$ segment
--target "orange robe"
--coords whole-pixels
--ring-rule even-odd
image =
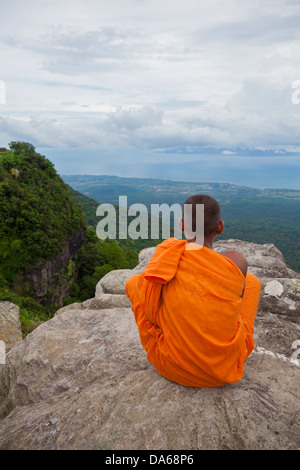
[[[143,273],[135,275],[126,282],[126,292],[131,302],[142,345],[146,351],[148,359],[163,377],[185,386],[200,387],[216,387],[241,380],[246,359],[254,348],[253,333],[260,291],[260,281],[253,275],[248,273],[246,278],[232,260],[206,247],[196,250],[188,250],[186,241],[170,238],[159,245]]]

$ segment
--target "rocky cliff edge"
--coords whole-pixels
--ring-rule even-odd
[[[41,325],[7,353],[5,365],[0,366],[0,449],[63,449],[166,450],[229,449],[300,450],[300,275],[288,268],[280,251],[272,244],[260,245],[233,240],[215,243],[216,251],[235,249],[244,253],[248,260],[249,270],[260,278],[262,287],[259,310],[255,323],[255,348],[246,363],[243,379],[238,383],[219,388],[209,389],[187,388],[168,381],[160,376],[146,358],[125,291],[125,282],[131,275],[143,271],[153,252],[151,248],[140,252],[139,265],[133,270],[110,271],[97,285],[95,297],[79,304],[73,304],[59,310],[53,319]]]

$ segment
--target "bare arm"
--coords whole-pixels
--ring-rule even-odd
[[[228,251],[226,252],[222,252],[221,254],[226,257],[230,259],[236,264],[246,278],[248,268],[248,264],[247,260],[243,254],[236,251]]]

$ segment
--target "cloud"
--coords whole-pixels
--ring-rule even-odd
[[[247,85],[234,98],[234,105],[228,102],[228,107],[215,108],[209,105],[204,106],[187,120],[178,118],[175,111],[167,113],[158,108],[148,106],[129,108],[120,108],[111,112],[95,113],[82,111],[81,116],[75,119],[65,116],[50,117],[41,115],[35,115],[25,120],[13,118],[0,118],[1,141],[15,140],[16,136],[42,147],[88,147],[128,147],[153,150],[195,147],[195,148],[210,147],[221,148],[224,155],[235,155],[237,148],[248,148],[250,152],[256,148],[279,150],[283,149],[296,150],[300,147],[300,138],[298,132],[300,121],[300,114],[295,112],[289,119],[285,113],[285,120],[283,124],[282,107],[278,107],[276,114],[273,107],[267,117],[261,112],[258,104],[258,109],[251,105],[251,97],[253,89],[258,97],[262,91],[257,84],[257,89],[252,82],[250,89]],[[273,99],[276,103],[276,97],[282,97],[280,92],[278,96],[273,89]],[[246,105],[252,106],[245,113]],[[286,108],[292,107],[296,105],[290,104]],[[252,92],[247,94],[247,90]]]
[[[221,153],[224,155],[236,155],[236,152],[235,152],[228,150],[223,150]]]
[[[49,32],[40,34],[37,38],[17,36],[2,36],[2,43],[9,47],[16,48],[35,53],[38,57],[40,68],[51,73],[66,75],[83,75],[91,72],[95,73],[105,71],[128,70],[135,66],[146,56],[150,57],[164,53],[164,48],[153,39],[146,36],[139,30],[125,29],[109,27],[101,27],[96,30],[65,28],[60,25],[51,27]]]
[[[134,131],[141,128],[150,128],[160,126],[162,125],[162,112],[159,110],[149,106],[148,106],[137,109],[120,109],[115,112],[106,115],[105,126],[108,130],[116,129],[117,130],[125,129],[128,131]]]
[[[61,147],[107,146],[143,148],[151,150],[162,149],[215,147],[218,153],[234,156],[238,148],[249,148],[249,153],[257,148],[268,148],[276,151],[297,150],[300,145],[299,130],[300,107],[290,102],[293,91],[291,84],[300,77],[300,48],[296,42],[300,13],[299,2],[285,0],[240,2],[236,0],[206,2],[197,0],[152,1],[114,0],[105,3],[93,1],[66,0],[63,7],[57,0],[41,2],[28,0],[26,9],[21,1],[11,0],[7,4],[0,34],[0,48],[3,66],[0,79],[5,81],[7,90],[6,105],[1,105],[0,140],[4,146],[10,140],[27,140],[38,146]]]
[[[205,42],[219,42],[221,37],[226,44],[235,44],[238,48],[238,44],[251,46],[258,45],[262,46],[269,45],[272,47],[277,43],[289,41],[293,41],[298,32],[300,16],[299,10],[292,14],[284,13],[281,8],[280,14],[270,14],[263,10],[259,13],[257,12],[251,14],[247,17],[235,19],[234,16],[231,20],[213,25],[205,29],[200,28],[194,32],[195,38],[200,41],[205,40]],[[281,7],[283,7],[284,2],[281,2]],[[267,2],[263,2],[265,6]]]

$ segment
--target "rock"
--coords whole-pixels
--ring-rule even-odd
[[[155,251],[155,247],[149,247],[151,248],[146,248],[142,250],[141,251],[139,254],[139,264],[135,269],[134,267],[134,271],[143,271],[147,265],[151,257],[154,253]]]
[[[224,251],[230,249],[245,250],[251,260],[251,269],[263,269],[262,292],[254,334],[255,348],[246,363],[243,380],[220,388],[202,389],[184,387],[162,378],[148,361],[141,344],[131,308],[119,307],[125,298],[124,283],[128,277],[144,269],[155,249],[151,248],[141,251],[138,265],[133,271],[124,270],[109,273],[100,282],[94,298],[81,304],[72,306],[37,328],[8,352],[5,365],[0,366],[0,449],[89,450],[137,450],[142,449],[199,450],[300,450],[300,343],[299,306],[299,277],[285,266],[281,253],[272,245],[258,245],[232,240],[219,243],[216,248]],[[270,269],[270,257],[275,260]],[[276,270],[279,276],[272,276]]]
[[[100,283],[101,281],[101,280],[97,283],[95,291],[95,297],[97,297],[102,294],[104,293],[103,289]]]
[[[282,278],[279,278],[270,280],[264,279],[262,281],[262,288],[260,300],[260,312],[270,312],[281,315],[286,315],[290,317],[300,318],[300,279]]]
[[[127,307],[131,307],[131,304],[127,296],[128,295],[116,294],[100,294],[99,296],[93,299],[92,300],[90,304],[89,308],[94,309],[105,309],[114,308]]]
[[[89,308],[90,305],[92,300],[94,300],[94,298],[90,299],[88,299],[81,303],[77,302],[72,303],[65,306],[59,309],[55,314],[55,316],[59,315],[69,310],[80,309],[85,309]]]
[[[112,271],[105,275],[99,282],[96,287],[96,297],[102,293],[109,294],[125,294],[126,296],[125,285],[126,281],[134,274],[132,270],[128,269],[120,269],[122,270]],[[99,285],[101,288],[100,290]]]
[[[0,340],[0,365],[4,365],[6,362],[6,349],[5,342],[2,340]]]
[[[90,299],[88,299],[84,301],[81,303],[81,307],[82,309],[86,309],[89,308],[90,305],[92,300],[94,299],[92,298]]]
[[[22,340],[22,334],[19,313],[19,307],[8,301],[2,301],[0,304],[0,340],[4,342],[5,346],[6,352],[10,350],[13,346]]]
[[[256,348],[246,363],[244,377],[241,382],[220,388],[206,389],[187,388],[170,382],[158,375],[154,368],[148,361],[140,343],[131,309],[88,310],[70,310],[41,325],[9,352],[5,369],[0,369],[0,413],[2,420],[0,427],[0,449],[86,449],[137,449],[182,449],[186,450],[205,449],[258,449],[300,449],[300,423],[297,417],[300,411],[300,362],[291,358],[291,346],[299,337],[299,330],[292,322],[286,323],[272,316],[259,319],[256,326]]]
[[[59,315],[69,310],[76,309],[81,309],[82,307],[82,303],[78,302],[76,302],[67,305],[61,308],[57,311],[56,310],[55,316]]]

